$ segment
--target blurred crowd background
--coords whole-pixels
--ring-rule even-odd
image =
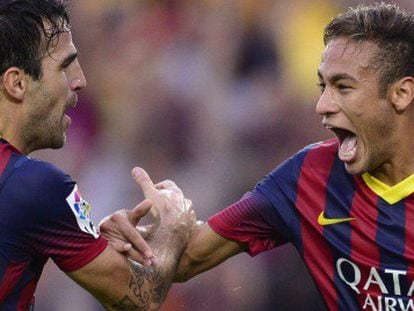
[[[138,166],[145,168],[155,181],[173,179],[192,201],[199,219],[204,220],[237,200],[267,173],[292,154],[310,143],[331,137],[322,127],[314,109],[319,93],[316,73],[323,47],[322,38],[323,27],[339,12],[361,2],[346,0],[73,0],[71,7],[74,38],[88,82],[88,88],[81,92],[78,106],[71,112],[73,123],[68,133],[68,143],[62,150],[38,152],[35,156],[56,164],[70,174],[77,182],[84,196],[93,207],[93,220],[97,223],[105,216],[121,208],[133,208],[143,197],[130,176],[131,167]],[[253,258],[242,254],[184,284],[174,284],[162,310],[247,310],[324,310],[319,294],[301,260],[292,246],[286,245]],[[49,262],[39,284],[36,301],[36,311],[80,311],[103,310],[90,295],[80,288]],[[414,0],[393,1],[406,9],[414,9]]]

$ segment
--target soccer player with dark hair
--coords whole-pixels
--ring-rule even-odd
[[[192,236],[181,260],[177,281],[184,281],[219,264],[228,258],[244,251],[254,255],[289,242],[295,246],[309,269],[329,310],[414,310],[414,114],[414,15],[393,5],[379,3],[374,5],[352,8],[335,18],[326,26],[324,36],[325,47],[318,72],[321,94],[315,110],[321,115],[324,127],[332,131],[336,138],[308,146],[290,158],[270,173],[239,201],[215,215]],[[115,224],[108,222],[103,225],[104,230]]]
[[[65,133],[71,122],[65,111],[77,104],[77,92],[86,86],[86,81],[77,57],[77,51],[72,41],[66,2],[58,0],[0,0],[0,311],[18,311],[33,310],[33,295],[46,261],[50,258],[69,276],[92,294],[109,310],[141,310],[156,309],[161,304],[172,281],[180,255],[188,241],[195,218],[181,191],[173,182],[164,182],[163,190],[156,189],[143,169],[135,168],[132,173],[147,199],[136,207],[134,216],[124,210],[110,217],[115,220],[122,215],[130,216],[129,220],[135,222],[148,211],[151,206],[157,206],[161,218],[160,225],[148,242],[152,249],[145,243],[140,242],[139,249],[143,255],[136,257],[144,266],[128,259],[127,254],[118,253],[129,248],[118,248],[119,244],[107,242],[96,230],[90,218],[90,206],[82,197],[75,182],[67,175],[52,165],[26,156],[35,150],[49,148],[57,149],[63,146],[66,138]]]

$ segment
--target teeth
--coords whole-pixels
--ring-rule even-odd
[[[356,151],[356,147],[353,148],[345,152],[342,151],[342,154],[347,155],[351,155]]]

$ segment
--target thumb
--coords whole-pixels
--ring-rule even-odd
[[[137,225],[141,218],[145,216],[151,208],[152,206],[152,201],[151,201],[147,199],[140,203],[134,208],[129,212],[128,217],[129,222],[135,227]]]

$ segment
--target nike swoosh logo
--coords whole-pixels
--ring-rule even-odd
[[[332,225],[351,221],[356,219],[354,218],[325,218],[324,213],[324,211],[322,211],[318,217],[317,221],[319,225],[324,226],[328,225]]]

